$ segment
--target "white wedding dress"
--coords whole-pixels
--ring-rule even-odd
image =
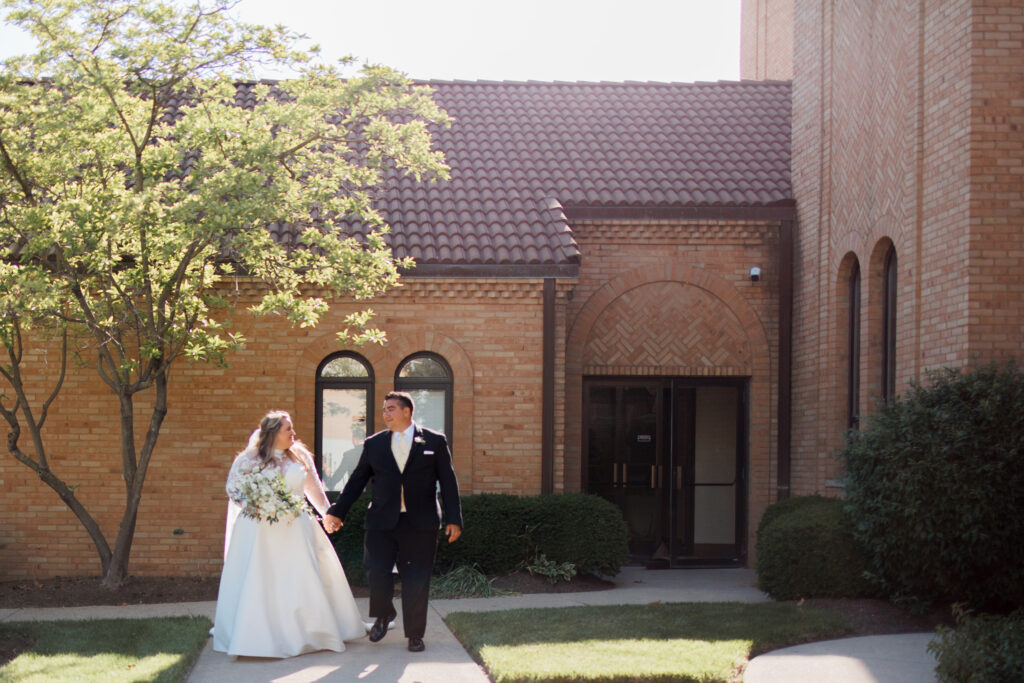
[[[344,641],[363,637],[367,632],[338,558],[326,534],[312,518],[304,513],[293,520],[270,523],[242,516],[237,504],[229,502],[224,559],[213,630],[213,649],[230,655],[283,658],[319,650],[345,651]],[[323,487],[310,460],[306,468],[276,452],[275,460],[290,491],[297,496],[306,496],[322,516],[329,505]],[[229,489],[243,459],[256,457],[255,449],[249,448],[236,458],[228,478]]]

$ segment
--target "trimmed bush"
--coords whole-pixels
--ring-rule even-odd
[[[795,496],[782,499],[771,505],[764,512],[759,523],[759,530],[766,527],[779,517],[795,511],[799,511],[810,507],[835,505],[835,499],[817,495]]]
[[[1012,363],[1002,367],[990,365],[965,373],[948,369],[928,373],[929,386],[912,385],[906,394],[873,414],[843,452],[847,473],[847,499],[857,536],[871,555],[873,570],[894,600],[917,605],[963,603],[980,611],[1005,612],[1024,605],[1024,459],[1024,375]]]
[[[526,521],[527,499],[507,494],[476,494],[462,497],[462,511],[465,529],[457,542],[449,543],[443,533],[440,538],[435,568],[443,573],[461,566],[473,567],[487,575],[502,574],[513,571],[528,554]]]
[[[529,561],[538,555],[544,555],[552,562],[574,564],[579,574],[615,575],[628,560],[628,545],[627,528],[620,509],[612,503],[595,495],[578,493],[543,495],[527,499],[530,548],[524,560]]]
[[[841,500],[815,496],[785,499],[769,507],[762,518],[757,534],[757,570],[759,588],[776,600],[789,600],[805,597],[874,597],[878,589],[864,576],[869,566],[867,554],[854,538],[851,523]]]
[[[449,544],[441,529],[434,571],[446,573],[457,567],[470,567],[489,575],[506,574],[535,561],[539,555],[556,564],[572,563],[579,573],[616,574],[628,558],[626,526],[618,507],[594,495],[582,494],[560,494],[525,497],[502,494],[476,494],[462,496],[463,532],[458,542]],[[364,494],[352,507],[342,530],[331,539],[351,584],[366,585],[362,560],[365,513],[370,494]]]
[[[957,610],[957,628],[939,627],[937,637],[929,643],[928,650],[937,658],[936,676],[943,683],[988,683],[994,681],[1019,681],[1024,679],[1024,613],[1018,612],[1009,616],[983,615],[972,616],[962,610]]]

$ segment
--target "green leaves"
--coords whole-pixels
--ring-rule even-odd
[[[843,452],[847,470],[847,497],[859,537],[871,551],[878,576],[895,597],[919,603],[964,601],[976,607],[998,609],[1024,603],[1024,551],[1019,541],[1024,529],[1024,375],[1013,363],[1002,367],[988,365],[968,371],[945,369],[930,372],[928,386],[916,385],[891,405],[881,406]]]
[[[8,309],[7,318],[61,307],[65,319],[85,324],[120,383],[141,389],[179,357],[218,363],[243,340],[226,328],[219,310],[232,306],[220,278],[231,272],[260,282],[265,293],[253,312],[281,314],[300,327],[317,325],[333,297],[368,299],[398,285],[399,268],[412,268],[412,261],[392,259],[385,226],[370,200],[389,168],[423,178],[446,178],[447,168],[432,143],[430,129],[450,123],[425,90],[386,67],[366,67],[357,78],[342,79],[337,67],[315,64],[297,36],[283,29],[243,25],[232,18],[227,4],[182,5],[156,0],[3,0],[10,20],[28,29],[40,42],[36,55],[7,61],[0,77],[0,243],[17,245],[15,270],[2,276],[19,280],[24,301]],[[349,342],[383,339],[380,330],[365,330],[369,315],[350,316],[339,336]],[[296,79],[273,83],[237,83],[268,62],[296,74]]]

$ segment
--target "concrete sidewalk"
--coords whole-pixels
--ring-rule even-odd
[[[648,570],[627,566],[615,579],[615,589],[580,593],[538,594],[481,599],[432,600],[425,639],[427,650],[423,653],[408,653],[400,622],[381,642],[372,645],[365,637],[348,643],[345,653],[320,652],[287,659],[231,658],[206,645],[189,678],[189,683],[279,681],[283,683],[302,683],[318,681],[342,681],[446,683],[485,683],[489,680],[445,626],[442,618],[451,612],[590,605],[736,601],[741,602],[765,602],[770,600],[755,588],[755,572],[745,569]],[[808,644],[768,653],[752,660],[744,677],[745,683],[798,683],[825,681],[840,683],[932,683],[935,663],[925,649],[933,634],[903,634],[844,639]],[[79,608],[0,609],[0,621],[105,618],[138,618],[155,616],[200,615],[213,619],[215,602]],[[365,598],[356,600],[364,616],[369,609]]]
[[[824,681],[847,683],[932,683],[937,680],[934,670],[937,662],[926,650],[934,633],[911,633],[860,637],[810,643],[766,653],[751,660],[744,675],[744,683],[819,683]]]

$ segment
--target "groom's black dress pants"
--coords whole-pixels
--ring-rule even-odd
[[[370,589],[370,618],[388,617],[393,611],[394,583],[393,568],[397,566],[401,582],[402,616],[406,638],[422,638],[425,631],[429,593],[429,587],[437,543],[437,529],[419,530],[412,526],[406,513],[401,513],[397,527],[391,530],[366,530],[364,541],[364,563]]]

